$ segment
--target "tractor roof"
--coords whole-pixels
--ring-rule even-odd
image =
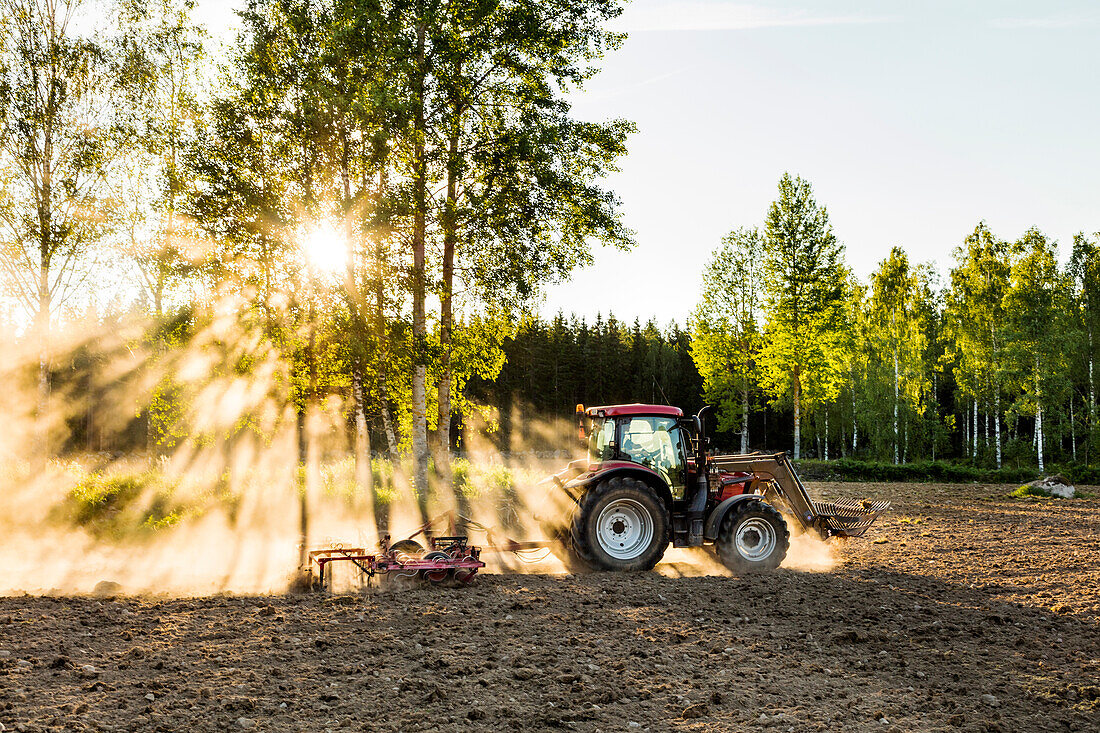
[[[665,405],[643,404],[635,403],[634,404],[614,405],[588,408],[586,412],[590,417],[605,416],[611,417],[622,416],[658,416],[683,417],[681,408]]]

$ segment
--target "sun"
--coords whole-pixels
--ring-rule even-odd
[[[330,222],[321,222],[306,230],[303,240],[304,253],[310,265],[317,270],[325,273],[336,274],[342,272],[345,268],[347,263],[348,245],[345,235],[341,232]]]

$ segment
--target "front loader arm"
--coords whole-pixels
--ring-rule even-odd
[[[856,537],[862,535],[889,505],[887,501],[862,501],[814,502],[785,452],[772,454],[757,453],[744,455],[715,456],[710,461],[720,469],[728,471],[752,472],[756,478],[771,482],[778,496],[800,523],[804,530],[815,529],[822,537],[837,536]]]

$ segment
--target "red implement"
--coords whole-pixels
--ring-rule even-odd
[[[381,552],[369,555],[364,548],[346,548],[338,546],[309,551],[309,573],[313,575],[313,565],[317,567],[315,587],[322,589],[332,588],[332,562],[349,562],[358,569],[360,576],[368,581],[378,574],[394,573],[409,577],[421,577],[436,585],[450,581],[459,584],[469,583],[479,569],[486,566],[480,559],[480,548],[468,545],[466,537],[429,537],[431,548],[428,552],[415,541],[403,540],[390,545],[387,537],[382,543]]]

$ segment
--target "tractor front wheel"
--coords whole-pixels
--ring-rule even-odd
[[[572,544],[578,555],[599,570],[642,571],[652,569],[664,554],[669,542],[669,524],[667,508],[653,489],[642,481],[627,477],[615,477],[602,481],[588,489],[580,499],[571,527]]]
[[[774,507],[757,500],[749,500],[735,505],[722,520],[714,549],[724,566],[736,573],[773,570],[779,567],[789,548],[789,532],[783,517]]]

